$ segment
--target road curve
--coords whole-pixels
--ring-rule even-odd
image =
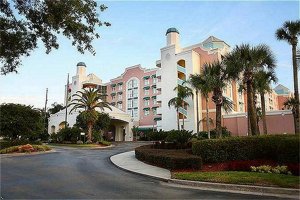
[[[115,147],[103,150],[89,150],[68,148],[56,147],[56,152],[54,153],[25,156],[9,157],[1,157],[1,197],[4,199],[97,199],[267,199],[267,197],[250,195],[228,193],[224,192],[204,191],[204,190],[174,187],[170,184],[161,182],[157,180],[123,171],[116,167],[110,162],[109,157],[114,154],[132,150],[137,146],[143,143],[117,143]],[[268,199],[274,199],[273,196]]]

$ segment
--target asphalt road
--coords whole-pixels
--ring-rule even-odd
[[[89,150],[75,149],[56,147],[57,152],[46,154],[11,157],[1,157],[1,197],[4,199],[267,199],[267,197],[219,192],[209,191],[205,191],[197,189],[174,187],[167,183],[161,182],[157,180],[123,171],[116,167],[110,162],[109,157],[112,155],[130,150],[142,143],[120,143],[114,148],[103,150]],[[268,199],[274,199],[273,196]]]

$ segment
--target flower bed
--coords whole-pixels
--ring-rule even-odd
[[[29,153],[34,152],[47,151],[51,150],[51,148],[45,145],[35,145],[25,144],[27,145],[14,146],[10,147],[0,150],[0,154],[15,153]]]
[[[137,159],[153,165],[165,168],[174,170],[175,169],[201,169],[202,163],[201,157],[193,155],[189,153],[188,154],[188,150],[180,149],[182,150],[168,149],[155,149],[153,145],[144,145],[146,146],[142,146],[135,149],[135,155]]]

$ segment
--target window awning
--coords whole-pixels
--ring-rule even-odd
[[[120,91],[119,90],[118,94],[122,94],[124,92]]]
[[[151,77],[149,76],[144,76],[143,79],[149,79]]]
[[[113,87],[117,86],[116,85],[115,83],[110,85]]]
[[[148,107],[146,107],[142,110],[150,110],[150,108]]]
[[[111,96],[115,96],[117,94],[115,93],[111,93]]]
[[[156,85],[153,85],[150,87],[155,88],[156,88]]]
[[[156,74],[151,75],[152,78],[155,78],[156,76]]]
[[[151,97],[145,97],[142,99],[147,100],[151,99],[149,98]]]
[[[154,121],[158,121],[161,120],[161,117],[156,117],[155,116]]]
[[[119,82],[118,85],[123,85],[123,82]]]
[[[153,106],[152,109],[153,110],[158,108],[160,106]]]
[[[119,104],[122,104],[122,101],[118,101]]]
[[[155,99],[157,98],[157,96],[153,96],[150,98]]]
[[[144,89],[147,90],[151,87],[149,86],[145,86]]]

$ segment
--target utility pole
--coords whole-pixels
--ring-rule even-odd
[[[46,128],[47,122],[47,109],[48,95],[48,88],[46,88],[46,97],[45,101],[44,114],[44,121],[45,125],[44,126],[47,133],[47,126]]]
[[[67,110],[68,104],[69,90],[69,72],[68,75],[67,79],[66,92],[66,102],[65,107],[66,105],[65,119],[65,128],[67,128],[67,114],[68,116]]]

